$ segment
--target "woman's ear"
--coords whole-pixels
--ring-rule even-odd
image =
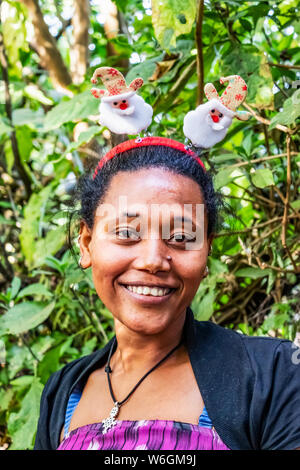
[[[90,244],[92,236],[92,233],[84,221],[81,221],[80,224],[79,240],[80,254],[80,264],[83,269],[85,269],[91,266],[91,261]]]

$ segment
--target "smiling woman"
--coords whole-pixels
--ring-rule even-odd
[[[80,239],[81,265],[83,269],[91,267],[96,293],[114,317],[115,335],[104,348],[69,364],[51,376],[43,392],[35,449],[161,449],[165,450],[212,449],[293,449],[300,445],[299,386],[300,378],[299,365],[292,361],[292,342],[285,340],[251,337],[220,327],[211,322],[197,322],[189,307],[203,278],[207,275],[206,263],[216,228],[220,196],[214,192],[211,176],[197,156],[178,142],[163,138],[150,137],[126,142],[113,149],[101,160],[93,176],[86,175],[79,182],[81,205]]]

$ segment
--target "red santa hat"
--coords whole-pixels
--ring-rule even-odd
[[[143,78],[137,78],[132,81],[127,87],[125,79],[121,72],[116,69],[109,67],[101,67],[96,69],[90,81],[95,84],[97,83],[99,76],[107,90],[99,89],[91,89],[95,91],[97,95],[100,95],[103,102],[110,102],[115,100],[119,100],[126,99],[135,94],[138,89],[143,85]]]

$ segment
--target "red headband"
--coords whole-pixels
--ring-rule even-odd
[[[199,157],[191,150],[186,148],[185,145],[177,141],[168,138],[162,137],[154,137],[146,137],[139,139],[134,139],[123,142],[112,148],[99,162],[94,173],[93,178],[94,180],[98,172],[108,160],[112,159],[116,155],[126,151],[130,149],[152,145],[170,147],[179,150],[192,157],[203,167],[204,171],[206,171],[205,167],[203,163]]]

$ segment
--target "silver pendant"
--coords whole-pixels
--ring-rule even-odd
[[[106,434],[108,430],[112,428],[113,426],[117,424],[116,420],[115,419],[119,412],[120,406],[118,403],[119,402],[115,402],[113,407],[108,418],[107,418],[102,421],[103,425],[103,429],[102,434]]]

